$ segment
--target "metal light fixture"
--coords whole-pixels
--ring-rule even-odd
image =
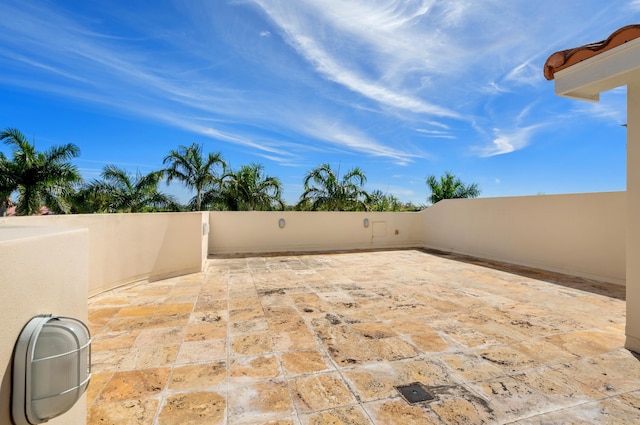
[[[78,400],[86,390],[89,384],[91,373],[91,337],[87,325],[78,319],[48,314],[34,317],[27,324],[21,332],[14,351],[13,360],[12,414],[15,425],[30,425],[43,423],[68,411]]]
[[[283,229],[285,226],[285,220],[284,218],[280,218],[278,222],[278,224],[279,228]]]
[[[369,219],[367,218],[366,217],[363,221],[363,225],[366,229],[367,228],[369,227]]]

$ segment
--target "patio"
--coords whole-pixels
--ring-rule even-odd
[[[596,423],[640,423],[640,364],[636,355],[623,348],[625,321],[625,287],[468,257],[416,250],[388,251],[258,257],[210,258],[205,272],[110,291],[89,299],[89,320],[93,335],[93,377],[88,392],[88,424],[399,424]],[[409,405],[394,387],[421,381],[434,396],[433,400]]]

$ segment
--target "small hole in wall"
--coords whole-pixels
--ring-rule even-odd
[[[397,229],[395,229],[395,235],[398,235],[399,234],[399,230]]]

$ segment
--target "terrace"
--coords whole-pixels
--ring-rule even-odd
[[[29,319],[40,312],[62,314],[89,321],[94,334],[93,381],[81,402],[49,424],[116,423],[338,424],[509,423],[639,423],[640,380],[637,353],[640,349],[640,174],[640,39],[621,31],[600,52],[597,45],[588,45],[566,68],[562,63],[576,52],[560,52],[561,60],[548,69],[561,95],[596,101],[599,92],[628,84],[628,185],[627,192],[444,201],[419,213],[199,213],[26,217],[0,218],[0,296],[12,304],[3,314],[1,360],[6,367],[0,390],[0,423],[10,423],[11,356],[18,333]],[[394,388],[416,382],[423,384],[434,399],[410,405]]]
[[[93,377],[88,396],[88,424],[350,424],[637,423],[640,419],[640,371],[638,358],[624,348],[624,287],[528,268],[421,250],[395,250],[328,254],[210,258],[204,272],[110,291],[89,299],[89,321],[94,334]],[[410,405],[394,387],[416,382],[424,384],[435,399]]]

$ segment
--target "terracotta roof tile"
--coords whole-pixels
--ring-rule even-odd
[[[559,51],[552,54],[545,63],[544,68],[544,75],[547,80],[553,80],[555,72],[562,70],[582,61],[619,46],[640,36],[640,24],[633,24],[621,28],[612,33],[607,39],[600,42],[593,43],[570,49]]]

